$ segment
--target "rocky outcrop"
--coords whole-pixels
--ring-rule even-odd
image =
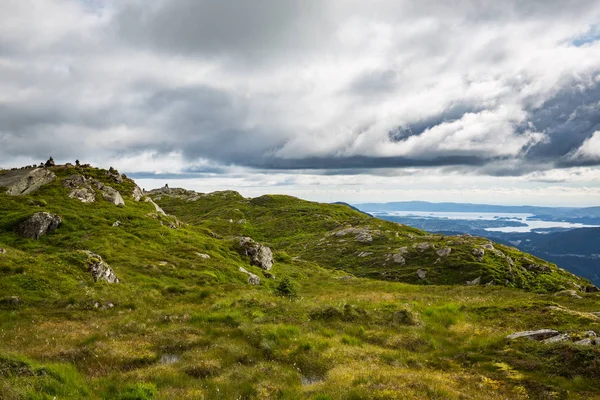
[[[531,331],[527,331],[517,332],[509,335],[505,338],[512,340],[522,338],[533,340],[544,340],[559,335],[558,331],[550,329],[541,329],[539,330]]]
[[[404,265],[406,264],[406,260],[404,256],[401,254],[393,254],[392,256],[392,260],[397,264]]]
[[[265,270],[270,270],[274,262],[272,252],[270,248],[259,243],[248,237],[240,237],[239,240],[239,245],[238,249],[241,254],[249,257],[252,265],[255,265]]]
[[[15,232],[21,237],[31,239],[38,239],[43,235],[52,232],[63,222],[60,216],[44,212],[38,212],[27,219],[19,223],[15,228]]]
[[[166,216],[167,215],[162,208],[157,205],[150,197],[145,197],[144,201],[147,202],[151,203],[155,208],[156,212],[164,216]]]
[[[470,281],[466,281],[466,285],[470,286],[479,285],[481,280],[481,276]]]
[[[259,285],[260,283],[260,278],[256,275],[248,271],[242,267],[239,267],[239,271],[244,273],[248,275],[248,283],[252,285]]]
[[[56,176],[53,172],[43,168],[37,168],[33,169],[13,170],[0,174],[0,187],[6,188],[6,193],[13,196],[27,195],[37,190],[41,187],[55,180]]]
[[[109,171],[106,172],[106,176],[109,178],[114,180],[115,182],[120,184],[123,183],[123,178],[119,172],[113,168],[111,166],[109,170]]]
[[[450,254],[452,250],[450,247],[445,247],[447,248],[443,248],[436,251],[436,254],[440,257],[447,257],[445,256],[451,255]]]
[[[431,248],[432,246],[432,244],[428,242],[420,242],[422,243],[418,243],[413,246],[416,249],[422,252]]]
[[[88,256],[86,263],[88,270],[92,275],[95,281],[105,281],[109,283],[119,283],[119,280],[112,269],[108,264],[103,261],[102,257],[95,253],[87,250],[83,252]]]
[[[576,292],[578,291],[571,289],[566,289],[568,290],[563,290],[556,293],[555,292],[555,296],[564,296],[571,297],[579,299],[583,298]]]
[[[473,248],[472,254],[476,257],[479,262],[483,261],[483,258],[485,254],[485,250],[482,248],[475,248],[474,250]]]
[[[67,187],[72,189],[68,196],[75,199],[82,201],[80,202],[88,203],[95,202],[95,192],[94,190],[86,178],[78,174],[74,174],[62,180],[63,186]]]
[[[132,192],[132,197],[135,202],[139,202],[144,196],[142,189],[138,186],[136,184]]]
[[[336,231],[332,233],[333,236],[340,237],[348,235],[355,235],[355,240],[359,242],[365,243],[369,243],[373,241],[373,236],[374,232],[366,228],[350,227]]]

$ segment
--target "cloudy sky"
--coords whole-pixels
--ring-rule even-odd
[[[415,200],[481,202],[511,204],[600,205],[600,3],[596,0],[461,1],[337,0],[2,0],[0,18],[0,168],[41,162],[51,155],[59,162],[79,160],[103,167],[113,166],[135,178],[147,189],[168,184],[202,191],[234,189],[248,196],[282,192],[314,200],[359,202]]]

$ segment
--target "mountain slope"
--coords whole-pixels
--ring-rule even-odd
[[[600,332],[599,293],[538,293],[499,286],[465,285],[460,276],[457,285],[415,285],[381,279],[378,267],[401,271],[385,261],[389,247],[426,242],[445,249],[424,232],[379,221],[340,205],[321,205],[283,196],[244,199],[233,191],[204,195],[173,189],[168,196],[155,191],[152,195],[172,215],[164,215],[136,189],[135,183],[114,171],[82,166],[52,166],[38,173],[48,181],[26,195],[14,196],[0,191],[0,318],[0,399],[351,399],[457,399],[600,398],[599,346],[576,344],[592,331]],[[39,211],[60,216],[59,227],[36,240],[23,238],[14,229]],[[269,272],[259,268],[239,247],[241,233],[272,247],[275,262]],[[565,341],[547,344],[532,340],[506,340],[512,332],[549,327],[569,336]],[[439,242],[466,240],[447,256],[466,257],[481,238],[442,238]],[[108,264],[120,282],[111,283],[93,275],[100,266]],[[430,251],[406,253],[406,272],[418,258],[433,259]],[[374,267],[355,253],[373,249]],[[548,288],[534,277],[530,288],[542,292]],[[484,262],[464,261],[492,266],[494,260],[485,248]],[[547,275],[562,282],[565,276],[553,269]],[[240,268],[261,279],[256,286]],[[378,279],[348,277],[349,272]],[[440,274],[454,264],[440,264]],[[336,235],[348,228],[360,230]],[[496,246],[508,255],[513,250]],[[433,267],[427,275],[437,279]]]

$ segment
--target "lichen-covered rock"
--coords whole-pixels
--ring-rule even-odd
[[[436,254],[440,257],[445,257],[449,255],[450,255],[451,251],[452,251],[450,247],[445,247],[447,248],[443,248],[436,251]]]
[[[43,168],[36,168],[34,169],[13,170],[0,174],[0,187],[6,188],[6,192],[8,195],[15,196],[27,195],[37,190],[44,185],[56,180],[56,176],[53,172]]]
[[[88,270],[92,275],[95,281],[105,281],[109,283],[119,283],[119,280],[112,269],[108,264],[103,261],[102,257],[97,254],[90,251],[85,250],[84,252],[88,257],[86,264]]]
[[[248,275],[248,283],[252,285],[259,285],[260,283],[260,278],[256,275],[246,270],[242,267],[239,267],[239,271],[244,273]]]
[[[27,219],[19,223],[15,228],[15,232],[21,237],[31,239],[38,239],[43,235],[52,232],[63,222],[60,216],[44,212],[38,212]]]
[[[239,240],[239,252],[244,255],[250,257],[252,266],[253,264],[265,270],[270,270],[274,262],[272,252],[270,248],[259,243],[248,237],[241,237]]]
[[[526,338],[532,340],[544,340],[559,335],[558,331],[550,329],[542,329],[538,330],[532,331],[527,331],[517,332],[509,335],[505,338],[512,340],[522,338]]]

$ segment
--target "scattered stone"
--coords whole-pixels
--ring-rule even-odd
[[[587,346],[594,345],[600,345],[600,339],[596,338],[591,338],[590,337],[574,342],[575,345]]]
[[[203,259],[209,259],[211,258],[210,255],[202,253],[196,252],[195,254],[199,257]]]
[[[495,250],[495,249],[492,243],[487,243],[483,245],[480,246],[484,249],[488,250],[492,251],[490,250]]]
[[[350,228],[344,228],[331,234],[338,237],[345,236],[351,234],[355,235],[355,240],[360,242],[367,243],[372,242],[373,238],[373,232],[366,228],[348,227]]]
[[[592,331],[586,331],[582,334],[587,337],[597,337],[597,336],[596,332]]]
[[[248,237],[240,237],[239,240],[239,252],[244,255],[250,257],[252,266],[253,264],[265,270],[270,270],[274,262],[272,252],[270,248],[259,243]]]
[[[512,340],[522,338],[526,338],[532,340],[543,340],[559,335],[558,331],[550,329],[541,329],[541,330],[517,332],[509,335],[505,338]]]
[[[235,222],[238,224],[246,224],[247,220],[246,222],[246,219],[240,219]]]
[[[422,243],[418,243],[413,246],[416,249],[422,252],[423,251],[430,249],[432,246],[432,244],[428,242],[420,242]]]
[[[557,343],[561,342],[568,341],[571,339],[569,334],[565,333],[566,334],[561,334],[554,336],[551,337],[547,339],[542,340],[542,343],[548,344],[553,343]]]
[[[418,269],[416,272],[417,276],[421,279],[426,279],[427,273],[429,271],[422,269]]]
[[[150,202],[153,206],[154,205],[156,212],[164,216],[168,215],[163,211],[163,209],[156,204],[150,197],[145,197],[144,201],[146,202]]]
[[[395,264],[396,263],[401,265],[405,265],[406,261],[405,257],[401,254],[394,254],[393,253],[392,258]]]
[[[365,257],[369,256],[373,254],[372,252],[360,252],[358,255],[358,257]]]
[[[120,184],[123,183],[123,178],[119,173],[118,171],[111,167],[110,167],[109,171],[106,172],[106,176],[113,179],[116,182]]]
[[[405,246],[403,247],[402,247],[397,250],[399,254],[403,255],[408,253],[409,252],[407,247]]]
[[[566,290],[563,290],[556,293],[555,296],[569,296],[574,298],[581,299],[582,297],[578,295],[577,291],[570,289]]]
[[[450,247],[446,247],[448,248],[443,248],[436,251],[436,254],[441,257],[445,257],[449,255],[451,252],[452,251]]]
[[[178,227],[175,223],[171,222],[168,225],[169,228],[173,229],[177,229]]]
[[[108,264],[104,262],[101,256],[97,254],[90,251],[84,250],[84,252],[88,257],[87,263],[88,271],[91,272],[92,276],[96,282],[100,280],[105,281],[109,283],[119,283],[119,280],[112,269]]]
[[[239,267],[240,272],[242,272],[248,275],[248,283],[252,285],[259,285],[260,283],[260,278],[256,275],[246,270],[242,267]]]
[[[137,185],[135,185],[135,186],[132,193],[133,200],[136,202],[139,202],[144,196],[144,194],[141,188]]]
[[[53,172],[43,168],[33,168],[35,169],[11,170],[0,175],[0,187],[6,188],[6,192],[8,195],[15,196],[27,195],[37,190],[41,187],[55,180],[56,176]]]
[[[117,227],[121,225],[121,222],[117,220],[118,221],[115,221],[112,225],[113,227]]]
[[[364,243],[369,243],[373,241],[373,238],[371,234],[367,232],[362,232],[364,233],[360,233],[355,237],[356,241]]]
[[[15,231],[20,237],[31,239],[38,239],[43,235],[52,232],[63,222],[60,216],[44,212],[38,212],[20,223],[15,227]]]
[[[475,285],[479,285],[481,280],[481,276],[478,277],[470,281],[466,281],[466,285],[472,286]]]

